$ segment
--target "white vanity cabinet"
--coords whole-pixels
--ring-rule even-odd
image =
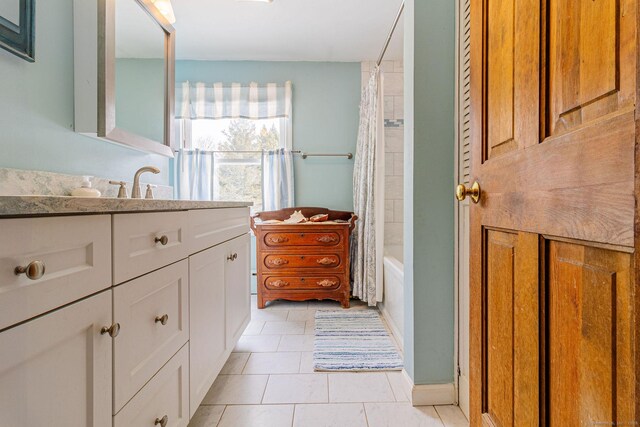
[[[248,272],[250,268],[250,236],[246,234],[219,245],[193,255],[189,258],[190,284],[190,377],[191,414],[193,415],[216,378],[250,320],[250,285]]]
[[[186,427],[225,362],[250,319],[249,210],[245,207],[157,212],[119,213],[43,218],[0,219],[0,363],[0,427],[96,427],[160,426]],[[14,268],[39,259],[46,265],[46,272],[36,263],[28,278]]]
[[[46,426],[75,427],[109,427],[112,422],[112,347],[114,339],[107,333],[101,333],[102,328],[112,325],[112,310],[111,291],[105,291],[97,295],[63,308],[0,333],[0,425],[15,427],[42,427]]]

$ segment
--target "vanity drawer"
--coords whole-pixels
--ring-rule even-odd
[[[159,426],[162,418],[166,416],[167,422],[166,427],[186,427],[189,422],[189,389],[188,344],[186,344],[133,398],[114,418],[114,427],[146,426],[151,427]]]
[[[339,277],[327,275],[314,275],[310,276],[267,276],[264,283],[266,288],[274,291],[281,290],[334,290],[340,287],[341,281]]]
[[[189,253],[193,254],[209,248],[249,232],[249,208],[229,208],[227,209],[211,209],[193,210],[188,212],[189,235],[188,239],[189,243]]]
[[[174,212],[121,214],[113,215],[113,222],[114,284],[118,284],[139,276],[184,258],[188,257],[187,232],[188,211]]]
[[[274,248],[279,247],[304,246],[327,247],[332,247],[339,246],[342,241],[341,234],[334,231],[326,231],[322,232],[268,232],[264,234],[263,242],[266,246]]]
[[[343,260],[339,254],[331,253],[327,254],[266,254],[263,259],[263,264],[267,269],[278,270],[303,268],[304,269],[335,269],[343,267]]]
[[[0,330],[107,288],[111,285],[111,230],[110,215],[83,216],[15,219],[0,219]],[[32,275],[31,279],[24,273],[16,275],[15,268],[31,265],[32,273],[36,273],[38,262],[44,267],[44,274],[39,278]]]
[[[184,260],[114,288],[114,319],[121,325],[120,334],[114,342],[114,411],[117,412],[189,339],[188,288],[188,261]]]

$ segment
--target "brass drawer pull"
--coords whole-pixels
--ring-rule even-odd
[[[234,261],[238,258],[238,254],[236,253],[235,253],[228,255],[227,258],[228,261]]]
[[[332,280],[326,279],[318,282],[317,283],[318,285],[322,287],[332,287],[336,285],[337,285],[338,282]]]
[[[279,288],[290,286],[290,283],[282,280],[278,280],[271,283],[272,286]]]
[[[166,246],[168,244],[169,240],[167,236],[165,235],[163,235],[163,236],[155,238],[155,243],[160,243],[164,246]]]
[[[109,334],[110,337],[114,338],[118,336],[121,327],[119,323],[115,323],[109,327],[104,327],[100,330],[101,335]]]
[[[318,264],[323,265],[332,265],[336,263],[338,261],[333,258],[325,257],[324,258],[318,259],[317,262]]]
[[[321,243],[334,243],[338,241],[338,238],[334,236],[328,235],[324,235],[317,238],[315,240]]]
[[[14,269],[14,273],[17,275],[24,274],[31,280],[37,280],[43,277],[46,269],[44,262],[40,261],[32,261],[25,267],[19,266]]]
[[[165,415],[161,418],[157,418],[155,421],[154,425],[159,425],[162,427],[166,427],[168,423],[168,417],[169,416]]]
[[[281,258],[276,258],[274,259],[268,260],[268,263],[275,266],[280,266],[288,264],[289,262],[288,260]]]
[[[277,244],[284,243],[289,241],[289,238],[282,236],[272,236],[267,239],[269,242]]]
[[[155,323],[161,323],[163,326],[167,324],[169,316],[167,315],[169,314],[165,314],[161,316],[157,316],[155,319]]]

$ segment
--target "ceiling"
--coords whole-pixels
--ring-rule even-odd
[[[377,59],[398,11],[401,0],[275,0],[271,3],[231,0],[172,0],[176,20],[176,59],[217,60],[311,61],[357,62]],[[402,20],[396,31],[385,59],[401,59],[403,50],[403,25]]]

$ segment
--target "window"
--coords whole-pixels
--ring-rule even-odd
[[[262,151],[284,148],[290,148],[287,143],[288,119],[284,118],[264,119],[186,119],[178,121],[178,129],[183,148],[210,152],[213,160],[212,167],[214,200],[243,201],[253,201],[252,212],[262,211],[263,202],[262,182]]]

